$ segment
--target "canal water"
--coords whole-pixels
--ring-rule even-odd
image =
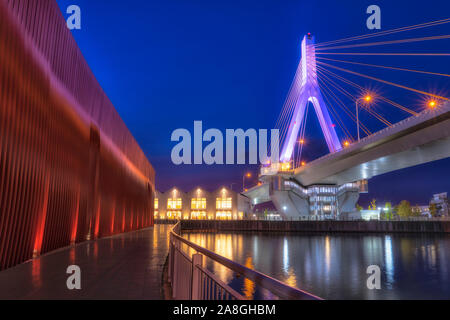
[[[291,233],[287,234],[269,233],[185,233],[184,237],[206,248],[235,261],[269,275],[277,279],[326,299],[450,299],[450,236],[441,234],[319,234]],[[207,259],[207,267],[233,288],[249,298],[260,299],[275,298],[266,291],[255,287],[254,283],[236,275],[224,267]],[[368,272],[367,267],[375,264],[381,269],[381,289],[371,289],[367,287]]]

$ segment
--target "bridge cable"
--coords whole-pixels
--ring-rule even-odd
[[[385,45],[403,43],[417,42],[424,41],[439,40],[446,39],[450,38],[450,35],[438,35],[440,36],[435,36],[416,38],[412,38],[397,40],[385,41],[377,42],[365,43],[348,45],[338,46],[334,46],[322,48],[316,48],[316,52],[321,52],[325,50],[341,49],[348,48],[364,47]]]
[[[340,76],[335,73],[320,66],[316,66],[323,72],[325,72],[330,75],[337,79],[354,87],[364,92],[365,90],[363,87],[347,79]],[[418,113],[386,98],[382,96],[378,96],[376,97],[396,107],[403,111],[404,111],[412,115],[418,115]]]
[[[363,74],[343,68],[342,68],[335,66],[319,61],[316,62],[319,63],[319,64],[333,68],[344,72],[360,76],[369,79],[380,82],[407,90],[425,95],[439,99],[441,99],[446,101],[450,100],[448,98],[416,89],[405,86],[388,81],[374,77]]]
[[[339,60],[322,57],[317,57],[317,59],[344,63],[358,65],[370,67],[380,68],[389,69],[400,71],[402,71],[418,73],[430,75],[435,75],[439,76],[450,77],[450,74],[446,74],[430,72],[418,70],[408,69],[395,67],[378,65],[362,63],[358,62],[351,61]]]
[[[329,93],[330,97],[336,102],[337,102],[338,106],[340,105],[342,109],[347,115],[355,124],[357,123],[356,118],[356,117],[339,98],[326,84],[325,81],[327,79],[320,79],[322,82],[322,84],[326,89]],[[360,126],[363,131],[368,135],[372,134],[372,132],[361,122],[360,121]],[[346,129],[349,136],[350,140],[353,140],[353,136],[348,130],[345,125],[343,121],[341,120],[345,129]],[[329,83],[329,84],[336,88],[337,88],[335,85],[330,82]],[[337,113],[337,117],[340,119],[339,115]]]
[[[336,122],[344,134],[347,140],[352,141],[354,140],[353,136],[345,125],[344,121],[340,118],[339,114],[337,113],[329,99],[329,98],[334,100],[338,106],[338,104],[339,104],[336,99],[336,98],[329,94],[327,91],[331,89],[328,88],[326,89],[322,87],[324,95],[324,99],[326,99],[327,105],[329,105],[331,109],[330,110],[336,120],[335,122]],[[325,83],[324,86],[326,86]]]
[[[327,86],[325,82],[332,86],[336,89],[341,92],[343,91],[348,92],[340,86],[340,85],[336,83],[327,76],[320,71],[318,72],[321,72],[322,78],[320,79],[323,83],[324,86],[328,89],[332,96],[334,96],[335,100],[338,102],[342,109],[347,115],[355,124],[357,123],[356,116],[348,108],[336,94]],[[360,126],[363,131],[368,135],[372,134],[372,133],[360,120]],[[355,100],[356,100],[353,95],[352,95],[348,93],[347,92],[348,96],[346,95],[352,102],[353,104]]]
[[[400,32],[410,31],[422,28],[431,27],[443,24],[450,22],[450,18],[443,19],[424,23],[415,25],[402,27],[378,32],[374,33],[356,36],[329,41],[315,44],[317,47],[336,44],[345,42],[356,41],[369,38],[394,34]]]
[[[450,56],[450,53],[369,53],[365,52],[361,53],[362,52],[317,52],[314,54],[319,55],[350,55],[371,56],[437,56],[435,57],[442,56]]]

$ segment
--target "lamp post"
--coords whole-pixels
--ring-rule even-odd
[[[432,100],[431,99],[428,103],[428,107],[431,109],[434,109],[435,108],[437,104],[436,101]]]
[[[245,179],[246,177],[250,178],[251,177],[251,173],[249,172],[243,175],[242,191],[244,192],[245,190]]]
[[[366,96],[356,99],[356,113],[357,131],[357,135],[358,143],[360,140],[360,131],[359,126],[360,128],[359,121],[359,108],[358,104],[360,100],[366,101],[368,104],[372,99],[373,98],[369,95],[366,95]]]
[[[296,152],[294,152],[293,158],[294,156],[293,166],[294,170],[296,168],[297,160],[301,160],[300,159],[296,159]],[[304,142],[305,142],[303,138],[302,138],[297,141],[297,142],[300,146],[300,148],[302,148],[304,144]],[[302,153],[300,150],[300,157]]]

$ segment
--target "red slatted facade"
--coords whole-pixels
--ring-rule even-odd
[[[66,25],[64,18],[54,0],[0,0],[0,269],[8,268],[43,253],[78,242],[143,228],[153,225],[154,170],[90,70]]]

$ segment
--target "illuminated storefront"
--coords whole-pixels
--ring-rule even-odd
[[[206,206],[207,205],[205,197],[200,197],[196,198],[192,198],[191,201],[191,213],[190,218],[193,219],[207,219]]]
[[[203,219],[201,220],[207,219],[207,215],[206,211],[191,211],[191,219]]]
[[[166,218],[169,219],[181,219],[182,217],[181,208],[182,210],[182,199],[178,197],[174,197],[172,198],[168,198],[167,201],[167,209]],[[176,194],[175,190],[174,192],[174,196]]]
[[[216,219],[222,220],[231,219],[232,219],[232,211],[231,213],[232,207],[232,199],[233,198],[225,196],[226,192],[222,192],[224,193],[223,197],[219,198],[216,198]]]
[[[167,219],[181,219],[181,211],[167,211],[166,216]]]
[[[225,187],[210,192],[199,187],[197,187],[188,192],[184,192],[177,188],[172,188],[165,192],[156,192],[154,208],[159,213],[154,216],[160,219],[196,219],[194,220],[232,219],[236,220],[245,218],[250,210],[250,202],[248,198]]]
[[[216,219],[221,220],[231,220],[232,216],[231,215],[231,211],[216,211]]]

